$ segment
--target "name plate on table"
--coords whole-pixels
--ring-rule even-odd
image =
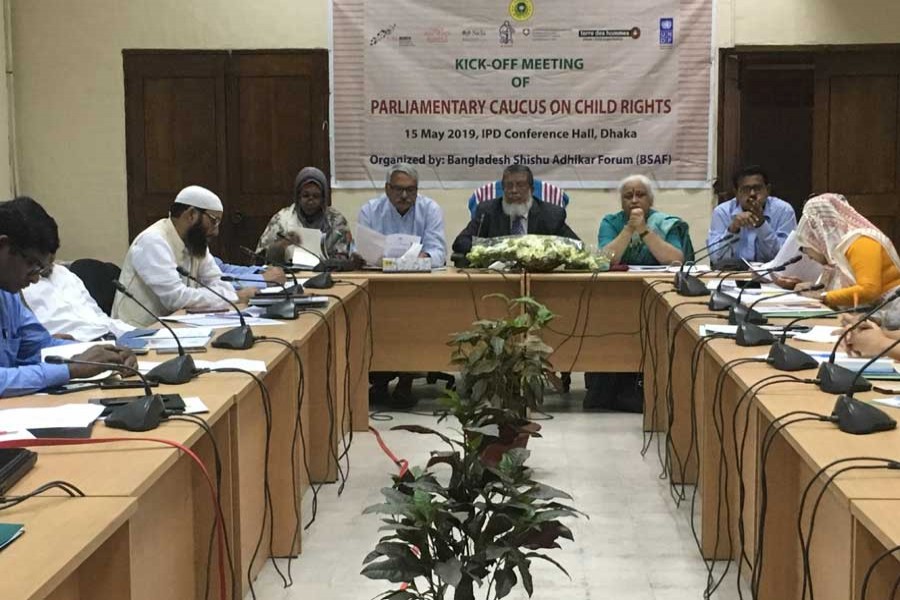
[[[431,263],[431,259],[427,257],[416,257],[412,259],[393,258],[386,257],[382,259],[382,272],[431,272],[432,268]]]

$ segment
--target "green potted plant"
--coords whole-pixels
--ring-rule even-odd
[[[563,501],[571,499],[568,494],[533,479],[532,470],[525,465],[531,451],[523,447],[507,447],[496,462],[484,450],[498,441],[502,428],[525,422],[525,411],[541,404],[543,375],[550,349],[534,337],[553,314],[531,299],[506,299],[508,312],[505,319],[476,322],[473,330],[454,336],[454,363],[461,366],[467,394],[449,392],[444,404],[460,425],[458,437],[415,424],[393,428],[438,437],[447,449],[433,452],[426,466],[409,469],[393,477],[393,486],[383,489],[384,502],[367,508],[366,513],[382,514],[385,534],[364,561],[363,576],[402,585],[377,596],[383,600],[474,600],[477,594],[486,600],[503,599],[519,582],[531,597],[533,585],[530,567],[534,560],[547,561],[566,572],[562,566],[543,551],[559,547],[560,538],[573,540],[572,532],[560,521],[581,514]]]

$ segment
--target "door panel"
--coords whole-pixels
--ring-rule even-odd
[[[330,174],[327,131],[328,97],[327,56],[326,51],[308,51],[295,54],[235,54],[229,67],[228,82],[229,97],[228,118],[229,186],[232,212],[229,221],[232,243],[255,248],[260,235],[273,214],[292,202],[294,177],[304,166],[315,166]]]
[[[303,166],[317,166],[329,175],[328,114],[328,58],[325,50],[243,51],[124,51],[129,224],[130,240],[156,220],[165,216],[177,192],[191,183],[209,188],[223,199],[226,216],[217,239],[210,243],[214,253],[228,262],[247,262],[238,246],[255,247],[260,234],[273,214],[291,202],[294,176]]]
[[[829,191],[844,194],[855,208],[867,217],[897,244],[900,239],[900,52],[846,52],[823,55],[817,59],[816,77],[814,182],[817,192]]]

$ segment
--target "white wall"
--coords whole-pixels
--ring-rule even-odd
[[[13,6],[12,34],[14,62],[19,192],[36,196],[60,222],[63,241],[62,258],[92,256],[120,262],[127,247],[126,184],[123,77],[121,51],[125,48],[185,48],[200,49],[308,47],[328,47],[328,0],[10,0]],[[717,0],[717,45],[722,46],[900,42],[900,0]],[[696,245],[702,247],[712,202],[711,192],[671,190],[661,193],[656,206],[689,221]],[[601,215],[617,208],[610,192],[571,190],[570,224],[585,241],[596,242],[596,227]],[[459,190],[423,190],[444,206],[449,240],[465,225],[467,193]],[[335,204],[352,221],[360,205],[374,192],[336,191]],[[9,132],[5,118],[0,117],[0,190],[5,196],[11,179],[6,152]],[[0,78],[0,115],[6,115],[5,78]]]

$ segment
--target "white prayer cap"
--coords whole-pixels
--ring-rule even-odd
[[[192,185],[181,190],[176,197],[174,202],[206,210],[223,212],[223,205],[219,197],[211,191],[201,186]]]

